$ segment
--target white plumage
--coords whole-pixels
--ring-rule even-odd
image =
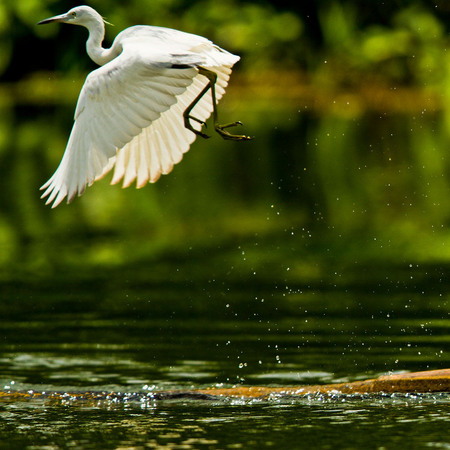
[[[114,167],[113,184],[122,181],[125,188],[136,180],[137,188],[158,180],[161,174],[167,174],[182,158],[197,135],[206,136],[200,131],[201,123],[206,121],[213,111],[216,120],[215,105],[209,96],[199,96],[210,81],[201,71],[205,69],[217,74],[217,81],[210,86],[215,92],[217,102],[223,96],[233,66],[240,58],[224,50],[202,37],[166,28],[146,26],[137,26],[126,29],[117,36],[109,50],[101,47],[104,36],[104,21],[96,11],[86,5],[72,9],[65,14],[47,19],[39,23],[60,22],[78,24],[88,28],[87,52],[92,59],[101,66],[88,75],[80,94],[75,113],[75,120],[62,161],[54,174],[41,189],[45,189],[42,198],[47,197],[46,203],[55,207],[67,197],[68,203]],[[250,139],[245,136],[231,135],[216,123],[216,130],[226,139]],[[185,120],[185,111],[196,102],[187,119],[193,119],[188,130]]]

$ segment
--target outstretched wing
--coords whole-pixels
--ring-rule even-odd
[[[127,187],[136,180],[136,185],[139,189],[149,182],[156,182],[162,174],[170,173],[174,165],[181,161],[183,154],[188,151],[191,143],[196,139],[196,135],[187,129],[184,124],[183,113],[204,87],[208,80],[201,75],[196,74],[191,85],[177,98],[177,103],[161,114],[159,118],[126,145],[118,151],[113,178],[111,184],[115,184],[123,180],[123,187]],[[197,104],[191,114],[204,123],[210,115],[213,109],[211,96],[207,94]],[[217,101],[223,96],[231,71],[229,67],[222,66],[218,67],[208,67],[219,75],[216,84],[216,95]],[[195,127],[200,130],[200,124],[190,122]]]
[[[81,195],[87,186],[103,176],[116,164],[116,170],[112,182],[116,183],[123,178],[125,187],[136,179],[139,188],[149,181],[155,182],[162,173],[168,173],[181,158],[195,139],[196,135],[184,127],[182,112],[198,94],[207,82],[198,74],[197,65],[217,66],[218,79],[216,92],[219,99],[223,95],[233,63],[239,58],[223,51],[227,65],[216,64],[216,60],[195,52],[188,52],[181,54],[160,53],[156,53],[141,45],[125,44],[123,52],[110,62],[89,74],[81,91],[75,114],[75,122],[64,155],[56,172],[41,189],[45,189],[42,198],[47,197],[46,205],[53,202],[53,208],[67,197],[68,204],[77,195]],[[200,120],[206,120],[212,112],[212,103],[204,97],[193,111]],[[210,50],[220,54],[222,50],[212,46]]]

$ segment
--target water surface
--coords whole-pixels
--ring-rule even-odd
[[[450,367],[448,352],[449,332],[448,303],[441,292],[404,290],[397,293],[357,289],[295,287],[287,291],[269,283],[239,284],[215,284],[207,289],[190,285],[145,286],[136,282],[122,284],[120,289],[92,289],[103,284],[69,282],[70,290],[24,283],[20,289],[6,283],[2,302],[0,380],[3,391],[21,391],[74,393],[91,391],[139,394],[133,400],[90,402],[69,399],[58,402],[41,399],[0,401],[0,440],[9,447],[48,448],[114,448],[126,446],[140,448],[256,448],[282,445],[287,448],[360,448],[369,444],[374,448],[400,448],[406,439],[415,447],[449,448],[448,430],[450,411],[448,394],[340,397],[275,398],[270,400],[213,399],[209,400],[182,398],[153,401],[150,394],[156,392],[242,385],[286,386],[354,381],[397,371],[415,371]]]

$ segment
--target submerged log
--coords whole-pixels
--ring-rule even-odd
[[[275,387],[239,387],[220,389],[215,388],[195,391],[194,392],[218,396],[233,397],[256,398],[264,398],[275,395],[292,396],[297,396],[321,394],[330,395],[348,394],[413,393],[450,392],[450,369],[437,370],[411,373],[404,373],[380,376],[379,378],[353,382],[322,385],[283,387],[279,388]]]
[[[20,391],[0,391],[0,401],[11,401],[37,399],[64,402],[84,401],[93,402],[111,401],[119,403],[123,402],[136,401],[190,399],[199,400],[213,400],[219,398],[266,399],[273,397],[324,395],[332,396],[337,395],[390,394],[401,393],[405,394],[434,393],[450,393],[450,369],[437,370],[411,373],[401,373],[381,376],[377,378],[360,381],[322,385],[311,385],[287,387],[240,386],[229,388],[214,388],[184,391],[170,391],[126,393],[84,392],[75,393]]]

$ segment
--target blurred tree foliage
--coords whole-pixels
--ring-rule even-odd
[[[96,68],[84,52],[86,31],[80,27],[57,26],[35,27],[37,21],[78,5],[68,0],[2,0],[0,6],[0,264],[8,277],[12,272],[51,273],[63,267],[70,271],[84,264],[93,267],[157,259],[159,255],[202,248],[226,254],[228,267],[241,267],[251,272],[258,267],[292,267],[292,278],[312,270],[306,255],[314,253],[323,258],[345,258],[352,263],[372,258],[405,260],[409,257],[426,260],[449,259],[450,188],[449,184],[450,58],[447,51],[450,7],[447,1],[298,1],[132,0],[126,2],[98,0],[89,3],[115,25],[107,27],[106,44],[122,29],[137,23],[167,26],[206,36],[218,44],[242,57],[231,79],[229,91],[221,106],[223,116],[241,119],[255,140],[247,143],[198,140],[172,174],[141,190],[110,187],[106,179],[97,183],[72,204],[51,211],[39,198],[38,188],[52,174],[60,160],[71,126],[75,103],[86,73]],[[243,258],[243,247],[250,256]]]

